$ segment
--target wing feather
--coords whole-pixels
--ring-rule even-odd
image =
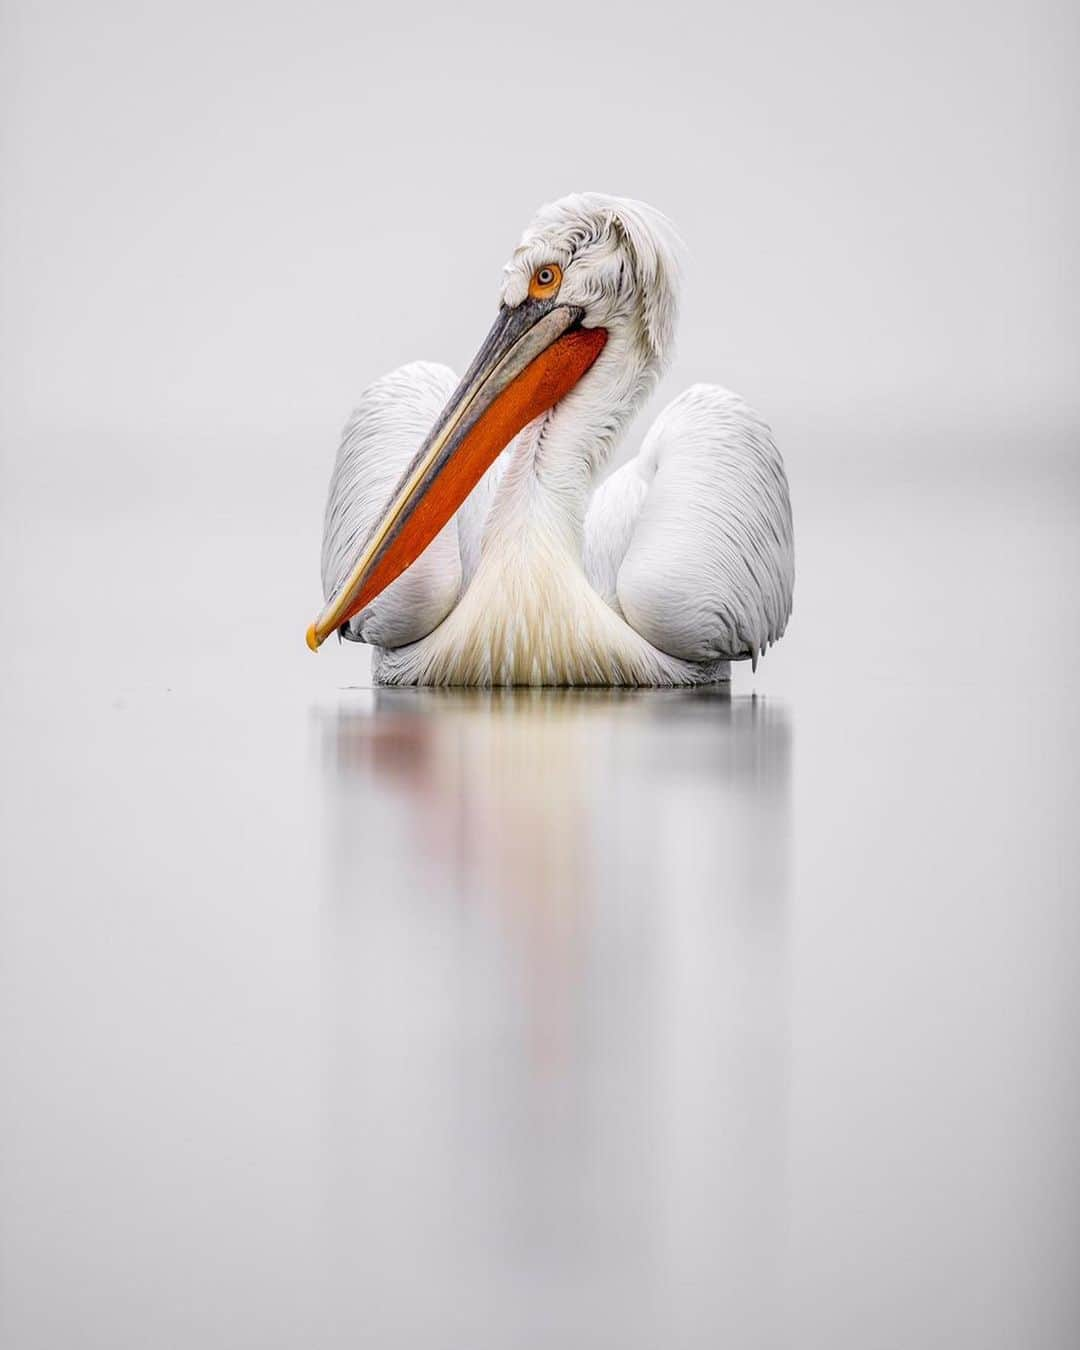
[[[449,368],[435,363],[416,362],[398,368],[368,386],[343,431],[329,487],[322,550],[322,577],[324,596],[329,598],[348,574],[372,529],[386,508],[396,484],[456,386],[457,378]],[[458,599],[463,579],[457,520],[454,516],[418,559],[360,614],[349,622],[349,636],[384,647],[398,647],[425,637],[446,617]]]
[[[599,490],[587,517],[586,565],[594,585],[650,643],[671,655],[694,661],[756,659],[784,630],[793,605],[794,563],[790,498],[783,462],[766,424],[737,396],[716,386],[696,385],[667,406],[652,427],[637,458],[618,471]]]

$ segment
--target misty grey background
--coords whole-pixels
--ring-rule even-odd
[[[463,1346],[1070,1347],[1080,1341],[1080,1074],[1077,1062],[1078,564],[1077,9],[1066,4],[588,8],[1,4],[0,617],[3,621],[0,909],[0,1341],[7,1347]],[[363,651],[302,645],[316,607],[322,499],[339,426],[371,377],[418,355],[463,367],[492,320],[500,267],[536,204],[580,188],[638,195],[670,213],[689,246],[679,358],[623,452],[667,398],[695,379],[727,383],[766,414],[786,455],[796,511],[796,613],[782,645],[723,692],[433,694],[370,690]]]

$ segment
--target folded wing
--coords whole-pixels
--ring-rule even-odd
[[[693,661],[756,659],[783,634],[792,606],[794,562],[790,497],[783,463],[767,425],[737,396],[716,386],[698,385],[685,392],[663,411],[651,429],[638,456],[604,482],[591,503],[586,522],[585,567],[594,586],[637,632],[665,653]]]
[[[394,370],[367,387],[343,431],[329,487],[322,550],[322,580],[324,597],[328,599],[348,574],[372,530],[385,511],[397,483],[457,385],[457,376],[444,365],[417,361]],[[479,515],[488,497],[488,484],[482,481],[471,498],[440,532],[422,555],[364,610],[350,621],[344,636],[392,649],[419,640],[438,626],[456,604],[478,548]]]

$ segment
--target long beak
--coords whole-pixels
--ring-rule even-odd
[[[502,307],[494,325],[462,381],[402,477],[353,568],[307,632],[307,645],[314,651],[334,632],[378,595],[420,555],[464,501],[496,457],[524,426],[559,401],[593,364],[606,342],[607,330],[580,328],[581,309],[531,297],[515,308]]]

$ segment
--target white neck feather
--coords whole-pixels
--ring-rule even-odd
[[[512,548],[528,549],[540,541],[581,563],[586,510],[598,476],[634,413],[656,381],[657,373],[653,364],[641,361],[640,344],[624,333],[612,333],[596,363],[574,390],[552,409],[528,425],[514,441],[484,528],[482,550]]]

